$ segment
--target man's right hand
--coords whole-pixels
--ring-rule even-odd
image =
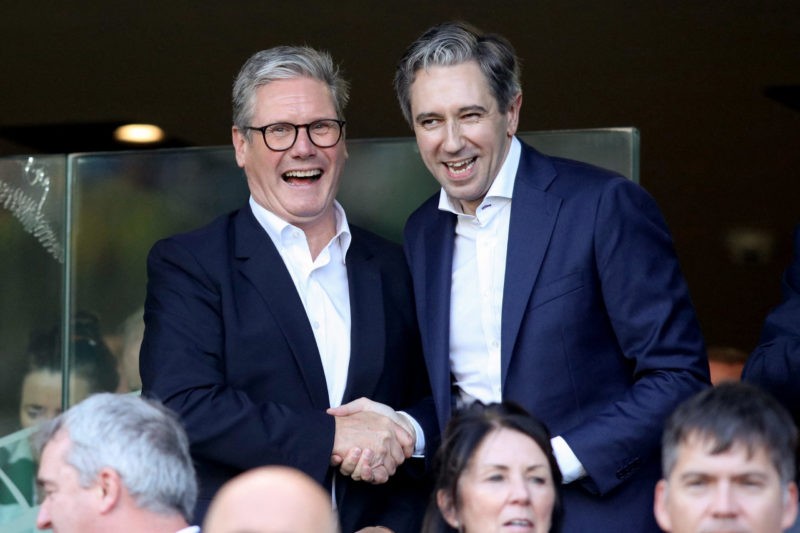
[[[385,483],[396,470],[413,451],[413,437],[403,427],[384,415],[365,410],[342,416],[335,416],[335,434],[332,455],[332,465],[347,465],[344,473],[358,480],[362,479],[374,483]]]

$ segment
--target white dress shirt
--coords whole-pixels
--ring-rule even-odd
[[[501,326],[504,283],[513,190],[521,153],[520,141],[514,136],[505,161],[474,216],[464,213],[459,203],[448,197],[444,189],[440,191],[439,209],[457,215],[452,272],[450,318],[450,366],[461,402],[480,401],[484,403],[502,402],[501,363]],[[554,452],[566,484],[585,475],[585,470],[564,439],[559,436],[552,438]]]
[[[259,205],[251,196],[250,205],[255,217],[268,234],[278,250],[293,280],[310,322],[320,354],[327,384],[330,406],[335,407],[341,405],[344,391],[346,387],[351,345],[351,324],[349,290],[345,257],[351,241],[351,235],[344,210],[338,202],[334,201],[337,224],[336,235],[316,259],[312,260],[304,232]],[[414,427],[416,435],[414,455],[421,456],[424,452],[426,442],[422,428],[414,418],[401,410],[400,414]]]
[[[351,241],[351,235],[344,211],[338,202],[333,202],[336,218],[336,234],[316,258],[312,259],[305,233],[299,228],[290,224],[261,206],[251,196],[250,205],[256,218],[274,243],[290,274],[304,307],[313,331],[323,367],[327,385],[330,406],[335,407],[341,404],[347,381],[350,353],[351,324],[349,290],[345,257]]]

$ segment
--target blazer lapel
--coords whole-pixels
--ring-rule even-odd
[[[354,235],[346,259],[350,301],[351,319],[351,348],[347,382],[343,398],[344,404],[361,396],[372,397],[383,371],[386,345],[385,336],[385,321],[382,282],[381,274],[377,263],[362,246],[356,235]]]
[[[455,215],[437,210],[432,223],[427,226],[424,251],[424,256],[414,261],[418,266],[414,276],[423,276],[425,292],[421,302],[417,303],[421,332],[426,338],[425,346],[430,351],[426,355],[429,374],[437,408],[438,421],[443,431],[452,409],[451,372],[449,360],[450,313],[452,271],[456,219]]]
[[[502,312],[501,339],[501,378],[504,391],[512,352],[532,290],[535,284],[556,222],[562,199],[545,191],[556,176],[555,169],[546,158],[531,148],[523,144],[523,149],[515,182],[512,203],[508,241]]]
[[[326,380],[315,338],[306,313],[289,273],[273,242],[256,220],[249,207],[245,206],[237,215],[234,225],[235,237],[235,252],[241,274],[248,280],[259,294],[283,333],[304,379],[304,386],[315,407],[325,410],[329,405]],[[253,309],[253,318],[257,319],[260,310]],[[270,349],[265,341],[265,351]]]

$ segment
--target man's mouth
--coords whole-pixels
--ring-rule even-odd
[[[462,176],[470,172],[474,165],[478,157],[473,157],[471,158],[453,162],[448,162],[444,163],[447,168],[449,172],[453,177],[457,177]]]
[[[309,181],[316,181],[321,177],[323,173],[321,169],[309,169],[305,170],[291,170],[282,174],[282,178],[286,183],[294,184],[305,183]]]

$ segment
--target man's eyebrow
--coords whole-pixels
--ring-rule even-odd
[[[431,112],[424,112],[415,116],[415,120],[416,122],[420,122],[426,119],[431,118],[437,118],[441,116],[441,115]]]
[[[683,479],[691,477],[702,477],[706,478],[717,477],[706,471],[695,470],[690,471],[686,471],[680,474],[679,479]]]
[[[472,105],[463,107],[458,109],[458,113],[461,114],[469,112],[478,112],[485,113],[488,111],[485,107],[475,104],[477,105]]]
[[[476,104],[462,107],[456,110],[457,114],[461,114],[473,112],[485,113],[489,111],[485,107]],[[433,112],[424,112],[419,114],[415,116],[415,121],[419,122],[429,118],[436,118],[441,117],[441,114]]]
[[[751,469],[739,472],[731,476],[731,477],[735,479],[750,478],[754,477],[766,479],[769,478],[770,474],[767,471],[759,469]]]

